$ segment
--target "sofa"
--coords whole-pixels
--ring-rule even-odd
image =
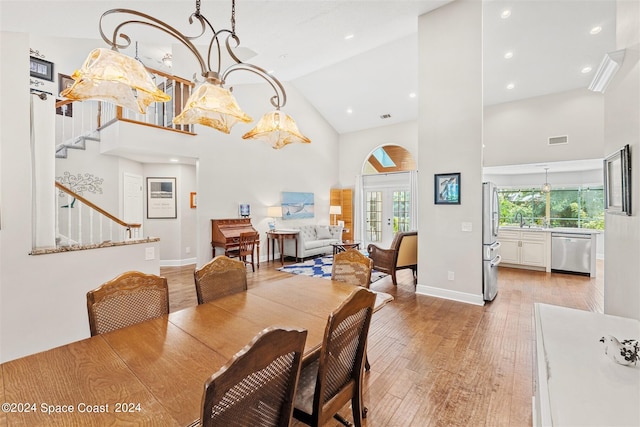
[[[291,227],[292,230],[299,230],[297,241],[298,250],[297,255],[298,258],[304,258],[333,253],[332,243],[342,243],[342,238],[343,226],[321,225],[299,225],[301,226]],[[296,240],[292,239],[287,239],[284,243],[284,256],[296,257],[296,248],[295,246]]]

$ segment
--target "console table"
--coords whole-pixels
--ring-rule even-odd
[[[640,339],[640,321],[632,319],[537,303],[534,309],[536,335],[535,362],[535,389],[533,420],[533,426],[605,426],[640,425],[640,366],[625,366],[617,364],[604,354],[604,349],[599,340],[602,336],[612,335],[619,339]]]
[[[284,263],[284,239],[295,239],[295,250],[296,262],[298,258],[298,240],[299,230],[275,230],[273,231],[269,231],[266,233],[267,239],[267,261],[271,261],[271,252],[273,255],[273,262],[275,259],[275,250],[274,246],[276,241],[278,241],[278,245],[280,252],[280,257],[282,266]]]

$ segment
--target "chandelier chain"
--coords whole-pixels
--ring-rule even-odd
[[[231,24],[232,28],[231,29],[233,34],[235,35],[235,26],[236,22],[235,17],[235,0],[232,0],[232,7],[231,20]]]
[[[196,11],[195,15],[198,16],[200,15],[200,10],[201,0],[196,0]]]

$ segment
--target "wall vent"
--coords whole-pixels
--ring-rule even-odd
[[[380,116],[381,119],[386,119],[391,118],[391,114],[383,114],[381,115]]]
[[[548,140],[548,145],[554,145],[563,144],[567,144],[568,142],[568,136],[557,136],[555,137],[549,137]]]

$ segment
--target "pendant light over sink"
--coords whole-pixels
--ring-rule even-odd
[[[550,168],[545,168],[545,182],[542,187],[542,192],[545,193],[550,193],[551,191],[551,186],[549,182],[548,181],[548,169]]]

